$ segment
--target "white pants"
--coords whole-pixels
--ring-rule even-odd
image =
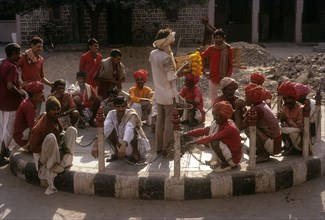
[[[64,154],[61,161],[59,148],[58,144],[57,139],[53,133],[48,134],[43,141],[42,146],[41,153],[35,153],[33,154],[35,162],[40,162],[40,166],[38,168],[38,164],[35,164],[38,171],[38,175],[40,179],[46,179],[48,183],[49,187],[54,187],[54,178],[58,175],[51,171],[52,167],[56,164],[58,164],[65,168],[72,166],[73,158],[73,154],[75,146],[77,135],[77,129],[71,126],[65,131],[65,143],[68,153]]]
[[[141,120],[142,118],[142,111],[141,104],[139,103],[133,103],[131,107],[135,110],[138,115]]]
[[[210,80],[208,81],[209,85],[209,92],[211,100],[211,105],[213,105],[216,98],[217,98],[218,94],[219,91],[218,91],[220,87],[219,84],[216,84],[214,83]]]
[[[6,148],[8,148],[11,141],[12,141],[14,129],[14,124],[16,115],[16,111],[0,111],[0,146],[3,141]]]

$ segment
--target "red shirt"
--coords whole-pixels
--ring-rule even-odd
[[[86,82],[87,83],[91,85],[91,86],[95,88],[98,84],[97,80],[94,79],[95,74],[99,71],[101,64],[102,59],[102,55],[98,53],[95,59],[93,57],[91,51],[88,51],[81,56],[80,61],[79,70],[87,73]]]
[[[22,140],[24,130],[28,128],[32,128],[34,126],[36,114],[36,105],[32,102],[30,98],[27,98],[21,103],[16,113],[16,116],[14,126],[14,132],[13,137],[15,141],[18,145],[23,146],[27,144],[28,140]]]
[[[188,136],[199,137],[205,135],[207,135],[201,138],[200,138],[195,141],[196,144],[201,144],[206,145],[215,140],[219,140],[225,144],[226,144],[230,151],[231,151],[232,157],[233,162],[237,164],[240,162],[242,156],[241,145],[240,133],[234,122],[232,120],[228,120],[228,121],[221,125],[219,125],[219,130],[216,132],[209,135],[210,127],[210,126],[203,128],[199,128],[188,132]]]
[[[192,87],[191,89],[186,86],[180,91],[180,96],[184,98],[187,101],[195,101],[199,103],[200,104],[196,106],[197,110],[198,108],[202,114],[202,122],[206,121],[205,120],[205,112],[203,108],[203,100],[202,93],[200,89],[197,85],[194,85],[193,89]]]
[[[44,62],[43,57],[39,55],[37,58],[37,62],[35,63],[31,62],[29,63],[26,57],[26,56],[28,56],[23,54],[20,59],[18,63],[18,64],[21,69],[21,71],[22,75],[21,75],[23,82],[36,81],[41,81],[42,78],[44,78],[43,64]]]
[[[209,59],[210,65],[210,67],[211,81],[216,84],[219,84],[221,79],[220,78],[219,74],[220,70],[220,66],[221,50],[215,48],[214,45],[210,45],[201,55],[202,59],[207,58],[211,58]],[[232,51],[231,47],[228,47],[228,67],[226,75],[227,77],[231,77],[233,69],[233,64]]]
[[[43,113],[38,117],[34,127],[33,127],[30,139],[30,148],[31,152],[36,153],[40,153],[42,148],[42,144],[45,138],[48,134],[53,133],[57,139],[59,135],[63,130],[63,128],[61,123],[58,119],[54,122],[48,117],[46,113]]]
[[[93,102],[92,98],[93,100],[96,96],[96,93],[93,87],[87,84],[86,83],[86,87],[83,92],[82,94],[81,92],[77,95],[80,97],[80,101],[84,103],[83,106],[86,107],[90,108],[91,107],[93,103]],[[89,92],[90,90],[90,94]]]
[[[8,59],[4,59],[0,67],[0,111],[16,111],[23,99],[19,94],[12,90],[8,90],[7,85],[8,82],[10,82],[19,89],[20,89],[20,83],[18,79],[18,77],[17,64],[14,63]]]

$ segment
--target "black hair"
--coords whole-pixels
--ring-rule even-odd
[[[170,28],[166,28],[164,29],[160,29],[157,34],[155,38],[155,40],[157,40],[165,38],[171,33],[172,33],[172,30]]]
[[[213,34],[213,37],[217,36],[221,36],[221,37],[225,38],[225,36],[226,36],[224,31],[222,30],[224,29],[218,28],[220,29],[216,29]]]
[[[76,73],[76,77],[79,78],[77,77],[82,77],[86,78],[87,77],[87,73],[83,71],[80,71]]]
[[[119,91],[117,87],[111,87],[108,91],[108,95],[111,96],[113,95],[116,96],[118,95]]]
[[[111,58],[112,57],[116,57],[118,56],[122,57],[122,54],[120,50],[116,49],[112,49],[110,53]]]
[[[18,44],[14,43],[9,43],[7,46],[6,44],[5,51],[7,58],[10,58],[13,54],[14,53],[19,54],[21,50],[21,48]]]
[[[42,43],[43,45],[43,40],[39,37],[38,36],[34,36],[30,41],[30,45],[35,45],[39,43]]]
[[[90,46],[91,46],[95,44],[99,44],[99,42],[94,38],[90,38],[87,43],[89,47]]]
[[[127,102],[124,96],[123,95],[119,95],[115,97],[113,103],[115,104],[113,105],[118,105],[127,104]]]
[[[65,80],[61,79],[56,79],[58,80],[54,81],[54,87],[56,88],[61,85],[66,86],[66,84]]]

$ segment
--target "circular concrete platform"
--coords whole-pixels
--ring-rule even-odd
[[[299,155],[283,157],[273,157],[269,162],[257,165],[255,169],[247,169],[247,155],[245,154],[240,165],[235,169],[221,173],[215,173],[207,166],[202,164],[189,153],[184,154],[181,161],[181,179],[173,177],[173,160],[164,159],[155,155],[151,155],[147,164],[139,165],[131,165],[123,161],[116,161],[105,164],[106,168],[105,172],[99,173],[97,167],[97,161],[90,156],[90,147],[86,147],[76,146],[74,158],[74,166],[60,174],[55,179],[55,185],[59,191],[64,191],[79,194],[102,196],[126,199],[176,200],[185,200],[219,198],[260,193],[267,193],[277,191],[294,186],[319,177],[324,174],[325,168],[325,153],[324,142],[319,142],[314,147],[314,155],[304,159]],[[31,154],[20,149],[14,149],[10,161],[10,167],[13,174],[28,183],[45,187],[46,182],[42,181],[38,178],[33,159]],[[203,149],[198,148],[193,155],[203,161],[210,155]],[[199,153],[202,149],[203,153]]]

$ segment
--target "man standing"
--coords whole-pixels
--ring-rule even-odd
[[[40,55],[43,49],[43,40],[39,37],[34,37],[30,42],[30,49],[26,50],[22,55],[22,58],[20,59],[18,63],[20,68],[21,68],[21,77],[24,83],[27,83],[31,81],[40,81],[45,84],[51,87],[53,87],[53,82],[51,82],[45,77],[43,65],[44,64],[44,60],[42,56]]]
[[[88,40],[88,52],[84,53],[81,57],[80,60],[79,71],[86,72],[87,74],[86,83],[90,84],[96,91],[98,84],[96,79],[94,79],[94,78],[100,67],[102,59],[102,54],[98,53],[99,49],[99,44],[97,40],[93,38],[92,38]]]
[[[101,65],[100,70],[97,77],[96,77],[98,81],[98,94],[103,98],[101,99],[106,99],[108,95],[108,90],[109,92],[112,88],[117,87],[120,92],[122,89],[122,84],[125,80],[125,68],[122,62],[121,63],[122,56],[122,52],[117,49],[112,49],[110,55],[107,59],[103,59]]]
[[[33,127],[30,139],[30,149],[34,156],[35,164],[38,171],[38,175],[40,179],[46,179],[49,186],[45,192],[45,194],[51,194],[57,191],[54,185],[54,179],[58,173],[64,172],[64,169],[72,166],[74,149],[77,136],[77,129],[71,126],[64,132],[62,125],[58,119],[61,111],[61,106],[59,101],[55,97],[51,96],[46,100],[46,112],[42,114],[38,117],[34,127]]]
[[[14,124],[16,113],[16,111],[23,100],[27,94],[21,88],[20,83],[18,79],[17,63],[20,58],[20,53],[21,49],[19,45],[15,43],[11,43],[6,46],[5,50],[7,58],[1,63],[0,68],[0,142],[1,146],[0,155],[0,167],[8,163],[7,159],[10,155],[9,145],[13,137]]]
[[[230,45],[225,42],[225,32],[221,29],[216,29],[213,35],[214,39],[214,45],[209,46],[201,55],[204,63],[205,58],[209,58],[210,73],[205,75],[209,78],[209,89],[211,101],[212,105],[217,95],[217,90],[218,90],[217,86],[224,77],[231,77],[233,69],[233,65],[232,50]]]
[[[173,134],[171,118],[172,111],[176,106],[179,101],[179,98],[176,83],[177,77],[181,75],[180,70],[176,72],[176,65],[171,47],[175,40],[175,32],[168,28],[164,29],[160,29],[157,34],[156,39],[153,44],[156,49],[152,50],[150,54],[149,59],[151,66],[155,91],[155,98],[157,105],[157,118],[155,131],[156,141],[156,150],[157,154],[161,154],[164,156],[172,156]]]
[[[213,44],[213,34],[216,29],[216,28],[209,24],[209,17],[205,15],[201,19],[201,21],[204,26],[204,33],[202,42],[202,46],[205,48],[210,45]]]
[[[77,109],[76,105],[71,94],[65,91],[66,86],[66,82],[62,79],[59,79],[54,82],[54,92],[50,95],[55,97],[59,100],[61,105],[61,109],[60,120],[63,125],[64,129],[66,129],[71,125],[75,127],[79,119],[79,113]]]
[[[20,105],[17,111],[14,126],[14,132],[13,137],[15,141],[19,146],[28,149],[28,143],[31,131],[35,123],[36,115],[36,105],[44,101],[44,95],[43,91],[44,87],[43,83],[38,81],[34,81],[28,83],[24,88],[28,95],[28,98],[23,101]]]
[[[129,89],[129,93],[131,101],[130,104],[132,108],[136,111],[139,117],[142,121],[147,121],[148,117],[151,112],[152,104],[153,93],[152,89],[147,86],[144,85],[147,80],[148,71],[143,69],[136,71],[133,74],[136,83],[135,86],[134,86]]]

